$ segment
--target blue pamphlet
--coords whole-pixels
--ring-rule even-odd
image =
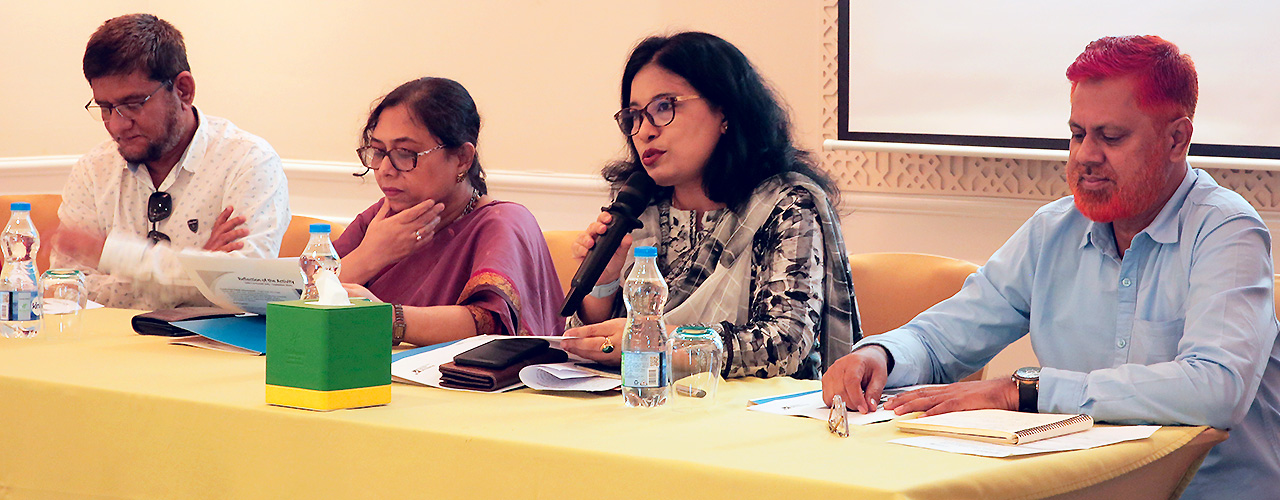
[[[455,340],[416,348],[393,353],[392,358],[393,363],[401,359],[421,353],[430,351],[450,345],[459,341]]]
[[[793,398],[821,392],[820,388],[819,390],[814,390],[796,393],[749,400],[749,404],[762,404],[777,400]]]
[[[259,315],[246,315],[240,316],[171,322],[175,326],[215,341],[252,351],[260,355],[264,354],[266,349],[266,317]]]

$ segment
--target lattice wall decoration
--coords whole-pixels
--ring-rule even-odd
[[[1065,162],[994,158],[979,158],[916,154],[845,151],[822,151],[819,157],[844,191],[936,194],[1050,200],[1069,194],[1065,179]],[[823,0],[823,137],[834,140],[838,133],[838,0]],[[1209,169],[1209,173],[1222,185],[1238,192],[1259,210],[1280,212],[1280,171]]]

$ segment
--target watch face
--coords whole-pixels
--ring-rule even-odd
[[[1020,379],[1027,380],[1038,380],[1040,373],[1040,368],[1036,367],[1024,367],[1014,371],[1014,376]]]

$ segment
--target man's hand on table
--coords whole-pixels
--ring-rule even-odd
[[[1011,379],[1002,378],[989,380],[966,382],[959,382],[943,386],[924,388],[894,396],[885,403],[885,409],[892,410],[899,415],[911,412],[923,411],[925,416],[963,410],[984,409],[993,409],[1018,410],[1018,393],[1016,385]]]

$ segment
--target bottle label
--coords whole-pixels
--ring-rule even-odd
[[[0,307],[0,317],[7,321],[30,321],[38,319],[39,317],[34,308],[37,292],[33,291],[6,291],[1,293],[0,298],[3,298],[4,305]]]
[[[667,352],[623,352],[622,359],[622,386],[632,388],[657,388],[669,385],[671,375]]]

